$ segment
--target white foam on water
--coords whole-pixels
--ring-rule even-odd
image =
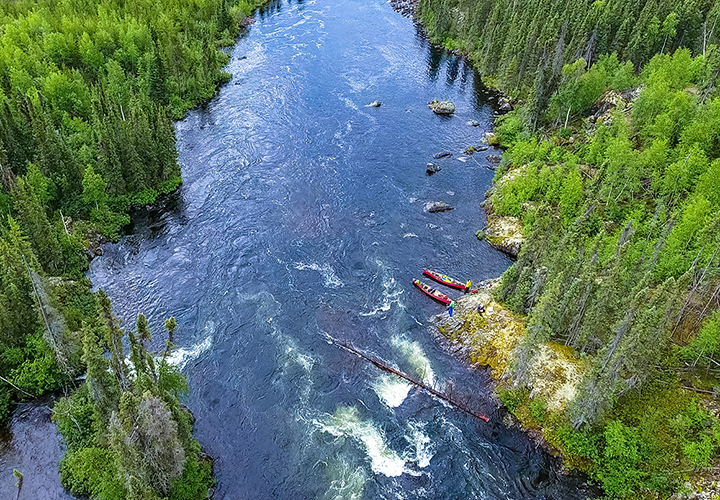
[[[297,365],[303,368],[305,372],[310,373],[316,362],[313,357],[302,353],[292,338],[285,339],[284,351],[280,360],[282,365],[286,368],[293,364]]]
[[[397,286],[397,282],[386,267],[381,261],[377,260],[376,262],[380,268],[383,275],[382,283],[383,289],[383,296],[382,303],[374,308],[372,311],[364,313],[360,313],[360,316],[370,316],[382,314],[388,312],[394,303],[400,303],[400,296],[405,292],[402,288]]]
[[[381,374],[372,384],[373,389],[380,399],[389,407],[394,408],[400,406],[406,398],[411,388],[411,384],[393,375],[387,374]]]
[[[173,351],[166,361],[171,365],[176,366],[178,370],[182,370],[188,362],[197,358],[204,352],[210,349],[212,345],[215,328],[215,324],[213,321],[209,321],[205,327],[205,338],[200,342],[188,348],[180,348]]]
[[[405,467],[405,460],[395,451],[388,447],[383,433],[371,421],[363,421],[356,407],[341,407],[325,422],[317,422],[322,430],[338,437],[351,437],[359,441],[363,444],[365,451],[371,462],[371,469],[377,474],[382,474],[388,477],[396,477],[403,474]]]
[[[410,453],[414,456],[414,460],[420,468],[425,468],[429,466],[430,462],[436,452],[434,444],[424,430],[425,422],[411,422],[408,424],[409,430],[405,437],[410,444],[411,448]]]
[[[322,497],[323,500],[360,500],[363,496],[365,483],[369,479],[364,469],[359,466],[353,466],[341,458],[322,462],[325,472],[328,477],[330,485],[328,490]]]
[[[324,280],[324,286],[328,288],[338,288],[344,286],[344,284],[339,278],[332,267],[326,264],[321,266],[319,264],[315,263],[306,264],[302,262],[296,262],[294,266],[296,270],[313,270],[321,273]]]
[[[426,383],[430,385],[434,385],[434,374],[429,360],[425,354],[420,342],[411,341],[404,337],[399,335],[394,335],[391,339],[391,343],[404,355],[407,361],[412,367],[417,375]]]
[[[408,238],[413,237],[418,238],[418,235],[414,233],[405,233],[403,236],[403,238]]]

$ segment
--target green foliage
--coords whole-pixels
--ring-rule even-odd
[[[523,390],[502,389],[497,392],[498,396],[506,407],[511,413],[515,413],[526,400],[530,391]]]
[[[173,192],[181,183],[172,118],[182,117],[190,108],[214,95],[217,87],[231,76],[222,70],[230,58],[217,48],[233,43],[243,19],[259,6],[258,0],[244,1],[234,7],[225,0],[211,0],[190,4],[176,0],[134,3],[114,0],[103,2],[49,2],[42,0],[19,0],[0,4],[3,29],[0,35],[0,210],[3,216],[0,226],[0,375],[33,394],[55,389],[70,379],[56,367],[58,359],[67,371],[81,371],[82,324],[94,322],[94,306],[88,307],[89,283],[82,277],[88,263],[84,248],[99,236],[116,240],[130,219],[127,213],[132,206],[154,203],[158,195]],[[59,311],[56,319],[64,325],[48,346],[35,334],[42,325],[41,312],[46,314]],[[4,418],[13,398],[22,397],[20,392],[3,386],[0,390],[0,416]],[[43,288],[53,288],[47,303],[40,304],[30,276]],[[71,277],[85,292],[65,287]],[[47,275],[62,279],[59,285],[48,286]]]
[[[54,405],[52,418],[63,437],[69,453],[71,453],[82,448],[91,447],[95,444],[94,435],[96,415],[95,407],[90,396],[89,385],[85,383],[68,397],[60,398]]]
[[[118,474],[116,463],[116,457],[112,451],[105,447],[90,447],[81,448],[76,451],[66,453],[60,464],[60,481],[72,494],[102,500],[122,500],[126,499],[126,493]]]
[[[109,298],[99,290],[95,307],[84,303],[86,312],[95,311],[95,316],[82,323],[83,361],[87,367],[87,381],[69,397],[60,399],[55,405],[53,417],[68,446],[68,450],[61,463],[61,483],[73,493],[100,499],[142,498],[147,499],[173,498],[187,500],[206,498],[209,487],[213,484],[211,460],[201,454],[200,446],[192,437],[192,417],[180,408],[179,398],[187,393],[186,378],[165,360],[175,348],[169,340],[160,360],[147,350],[146,344],[153,340],[146,316],[139,314],[136,324],[137,333],[128,332],[132,370],[127,366],[123,344],[124,331],[112,313]],[[165,328],[171,335],[177,327],[175,318],[165,320]],[[71,295],[79,308],[84,298]]]
[[[529,407],[530,414],[535,421],[540,425],[543,425],[545,419],[546,409],[546,402],[539,398],[535,398],[530,402]]]
[[[19,387],[33,394],[41,394],[58,388],[67,381],[55,363],[53,351],[47,343],[41,336],[34,335],[27,338],[27,345],[24,351],[24,361],[10,373],[10,379]]]
[[[182,475],[173,482],[171,495],[168,500],[203,500],[207,498],[209,487],[214,486],[214,480],[212,474],[212,462],[208,460],[199,460],[194,456],[187,459]]]
[[[689,362],[695,365],[706,367],[710,366],[713,360],[717,361],[717,357],[720,357],[720,311],[714,311],[704,323],[697,336],[686,346],[681,349],[681,356]]]
[[[636,78],[632,70],[648,66],[655,54],[665,54],[667,58],[677,57],[677,49],[687,47],[695,54],[705,53],[720,40],[717,32],[706,28],[713,25],[717,13],[712,0],[679,3],[666,0],[654,2],[607,1],[579,2],[542,0],[522,1],[510,4],[496,0],[419,0],[417,12],[432,40],[455,49],[468,50],[470,58],[485,80],[506,92],[522,96],[534,104],[528,120],[522,120],[524,125],[543,125],[546,121],[562,124],[570,108],[572,116],[579,116],[607,89],[623,90],[635,85]],[[679,90],[676,84],[684,79],[689,82],[703,68],[701,60],[690,70],[674,71],[669,83]],[[706,72],[706,78],[714,80],[718,74]],[[678,60],[678,68],[687,68]]]
[[[720,100],[708,84],[704,58],[672,45],[685,13],[669,11],[646,18],[647,36],[626,36],[628,63],[615,56],[601,57],[588,68],[584,61],[570,61],[558,76],[558,94],[550,98],[545,122],[552,126],[533,136],[523,132],[538,117],[521,106],[498,123],[507,140],[503,163],[496,173],[492,203],[496,213],[523,218],[526,240],[516,262],[504,274],[496,296],[515,312],[528,314],[527,333],[510,364],[519,392],[500,391],[501,400],[527,425],[544,425],[547,438],[561,449],[568,465],[588,472],[612,498],[636,498],[641,491],[670,495],[690,472],[710,466],[718,460],[720,424],[691,394],[681,389],[673,372],[700,367],[714,388],[720,338],[715,298],[720,272],[720,228],[718,178],[720,167]],[[549,341],[561,342],[577,350],[586,371],[574,397],[562,414],[545,413],[541,400],[530,400],[519,391],[529,391],[529,371],[540,344]],[[616,109],[602,109],[602,120],[581,118],[608,89],[620,90],[640,85],[637,91],[607,95],[618,102]],[[639,76],[632,74],[633,66],[643,68]],[[537,78],[538,89],[550,81]]]

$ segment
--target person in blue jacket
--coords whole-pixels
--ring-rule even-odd
[[[449,316],[452,317],[453,310],[455,305],[455,301],[454,300],[449,304],[448,313],[449,311]]]

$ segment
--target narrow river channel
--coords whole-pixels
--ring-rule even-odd
[[[218,484],[214,499],[456,499],[584,499],[580,480],[556,474],[554,462],[518,430],[506,428],[492,398],[488,373],[467,367],[444,351],[429,329],[431,316],[445,311],[411,286],[425,266],[473,282],[501,275],[511,261],[474,236],[485,220],[480,204],[493,179],[483,152],[467,158],[461,153],[470,144],[478,145],[492,126],[493,100],[465,60],[430,46],[419,28],[381,0],[297,0],[273,3],[231,50],[230,81],[207,107],[193,111],[176,128],[185,185],[156,209],[135,214],[132,232],[92,262],[89,278],[111,296],[116,313],[130,326],[139,311],[148,315],[158,347],[164,342],[160,321],[173,314],[178,320],[176,361],[188,378],[191,392],[187,403],[197,418],[195,435],[214,458]],[[441,390],[454,386],[454,394],[491,418],[488,425],[433,398],[330,343],[330,337],[346,341]],[[452,100],[458,109],[452,118],[433,115],[426,103],[435,98]],[[424,211],[427,201],[444,201],[455,209],[441,214]],[[424,171],[431,160],[443,170],[430,177]],[[7,453],[0,463],[11,473],[13,459]],[[434,153],[453,152],[451,157],[433,161]],[[52,489],[54,471],[49,469],[46,487]],[[46,498],[66,498],[60,490]],[[14,435],[7,442],[23,448]],[[376,99],[382,107],[365,106]]]

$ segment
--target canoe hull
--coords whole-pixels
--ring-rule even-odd
[[[423,269],[423,274],[428,277],[439,283],[444,285],[450,287],[463,291],[469,290],[466,284],[435,271]]]
[[[451,299],[447,295],[443,294],[430,286],[418,280],[413,280],[413,284],[428,296],[437,301],[446,305],[448,305],[451,303]]]

